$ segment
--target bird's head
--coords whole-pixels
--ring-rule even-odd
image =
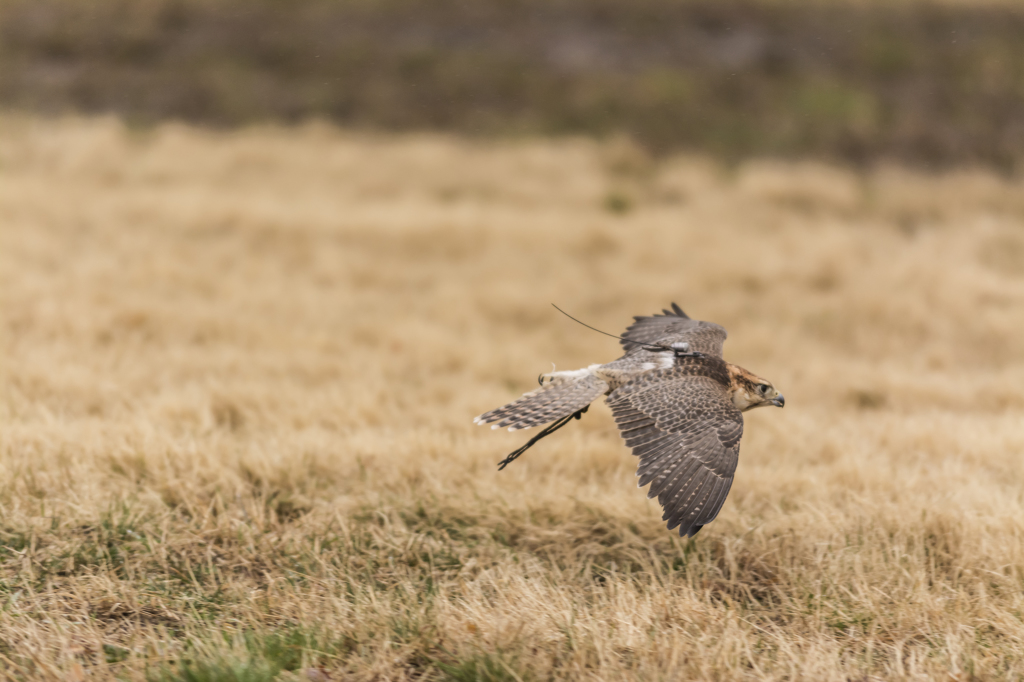
[[[730,390],[735,407],[741,411],[746,411],[758,407],[770,405],[783,407],[785,403],[784,396],[769,382],[738,366],[729,365],[730,381]]]

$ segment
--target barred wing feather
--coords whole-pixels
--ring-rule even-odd
[[[731,486],[738,459],[739,443],[743,430],[742,414],[732,404],[722,386],[710,379],[698,376],[681,376],[667,369],[660,377],[649,376],[622,386],[609,396],[608,401],[626,444],[640,460],[637,472],[640,487],[650,484],[648,497],[658,497],[670,530],[678,526],[680,535],[692,536],[718,515]]]
[[[675,343],[690,343],[690,350],[721,357],[723,344],[727,336],[726,330],[718,324],[690,319],[677,304],[673,303],[671,310],[665,309],[661,314],[634,317],[635,322],[627,328],[620,343],[627,352],[647,344],[658,343],[664,345]]]

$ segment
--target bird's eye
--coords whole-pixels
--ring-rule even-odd
[[[769,389],[769,386],[765,384],[760,384],[757,388],[758,392],[762,395],[766,395]]]

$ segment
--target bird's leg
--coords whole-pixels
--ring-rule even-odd
[[[509,464],[540,440],[553,433],[573,419],[580,419],[585,412],[589,409],[589,405],[574,413],[554,422],[528,441],[525,445],[511,453],[499,463],[498,467],[501,471]]]

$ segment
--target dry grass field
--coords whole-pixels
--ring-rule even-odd
[[[5,680],[544,680],[549,679],[994,680],[1024,675],[1024,184],[975,170],[928,177],[888,167],[859,175],[823,165],[750,162],[731,169],[689,156],[653,162],[624,141],[469,142],[438,136],[368,137],[316,125],[216,133],[171,124],[138,132],[109,119],[40,120],[0,118],[0,255],[4,397],[0,441],[0,672]],[[634,314],[652,314],[672,301],[731,330],[725,357],[773,381],[787,397],[786,408],[750,412],[736,482],[719,518],[689,542],[663,529],[658,506],[635,487],[634,463],[602,405],[499,473],[494,464],[528,437],[475,427],[471,418],[530,389],[537,373],[614,359],[618,345],[559,316],[551,302],[603,329],[619,334]]]

